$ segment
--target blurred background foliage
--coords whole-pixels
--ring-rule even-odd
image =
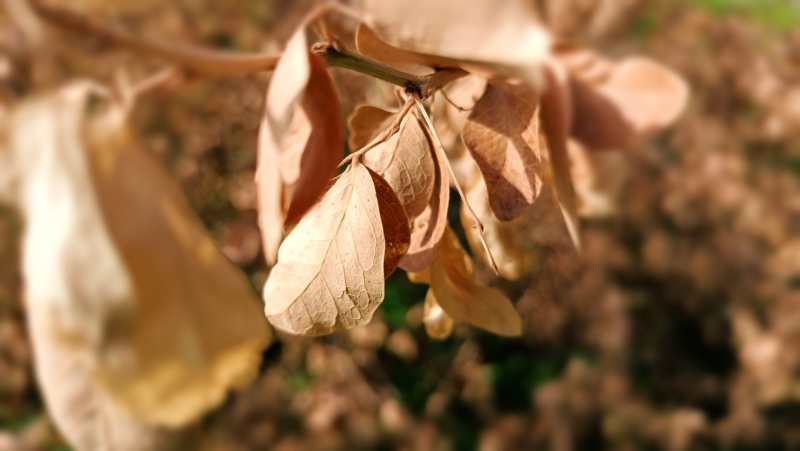
[[[800,447],[800,61],[800,7],[797,2],[774,0],[602,0],[539,0],[555,33],[583,42],[610,57],[645,54],[683,73],[692,88],[691,104],[676,126],[647,143],[624,151],[624,165],[606,176],[621,180],[618,215],[583,222],[584,252],[575,254],[553,205],[541,200],[542,224],[530,233],[538,243],[536,271],[530,278],[514,282],[494,279],[485,266],[476,268],[484,281],[507,291],[523,316],[525,335],[517,339],[502,338],[462,325],[444,342],[428,338],[420,322],[426,287],[412,284],[400,270],[388,280],[385,300],[371,325],[314,339],[281,335],[265,353],[261,376],[253,386],[235,394],[197,427],[203,450],[332,450],[369,449],[438,450],[596,449],[733,450],[794,449]],[[144,98],[134,116],[143,143],[179,178],[193,205],[226,254],[246,271],[258,291],[266,278],[254,208],[255,144],[268,73],[197,81],[172,92]],[[178,2],[133,2],[131,8],[107,8],[89,0],[77,3],[101,17],[112,18],[145,35],[233,49],[278,51],[311,2],[182,0]],[[0,450],[67,450],[49,424],[32,376],[30,348],[25,333],[17,243],[23,226],[10,210],[0,210]],[[146,74],[158,65],[65,34],[64,42],[74,50],[61,69],[65,75],[90,75],[109,81],[116,67],[128,67],[133,77]],[[357,74],[333,70],[347,115],[358,104],[381,98],[386,88]],[[458,228],[458,202],[453,203],[451,223]],[[3,74],[2,84],[14,83],[13,72]]]

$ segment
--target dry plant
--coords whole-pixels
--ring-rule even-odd
[[[178,89],[196,79],[272,70],[258,137],[257,201],[264,256],[272,268],[263,288],[264,315],[274,327],[293,334],[320,335],[369,323],[384,298],[384,279],[401,267],[413,282],[429,285],[422,319],[431,338],[449,337],[455,322],[465,322],[500,335],[521,335],[523,325],[515,306],[502,291],[479,283],[471,256],[447,222],[451,185],[462,198],[462,219],[473,254],[505,279],[516,280],[531,273],[529,234],[538,226],[534,206],[550,195],[563,218],[575,248],[581,249],[580,215],[604,214],[614,204],[593,165],[593,156],[630,145],[674,121],[687,102],[688,89],[680,77],[657,62],[635,57],[613,62],[573,43],[552,37],[531,1],[411,2],[364,0],[358,8],[330,2],[309,10],[280,55],[225,52],[146,39],[92,17],[43,1],[8,0],[5,5],[23,40],[33,80],[23,96],[3,99],[0,180],[1,198],[18,207],[26,223],[22,254],[28,320],[36,356],[36,371],[51,413],[64,435],[78,449],[142,449],[186,446],[179,431],[222,402],[229,390],[252,382],[271,334],[244,276],[219,250],[173,181],[145,149],[128,122],[138,98],[158,89]],[[52,42],[52,26],[165,62],[165,68],[134,84],[121,77],[114,84],[49,77],[47,69],[65,49]],[[360,104],[345,125],[340,100],[328,67],[351,69],[396,86],[396,108]],[[351,154],[342,158],[346,133]]]

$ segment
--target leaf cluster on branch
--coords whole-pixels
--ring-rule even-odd
[[[136,97],[161,84],[200,77],[273,70],[258,136],[257,202],[265,259],[273,267],[263,289],[264,312],[271,325],[294,334],[317,335],[366,324],[384,299],[384,281],[399,266],[413,282],[430,285],[424,308],[426,329],[433,338],[446,338],[457,320],[503,335],[520,335],[522,324],[512,302],[500,290],[478,284],[471,257],[447,222],[451,185],[462,196],[462,217],[473,254],[508,280],[527,274],[531,260],[520,240],[536,226],[528,216],[535,203],[552,189],[575,246],[580,247],[579,214],[591,214],[600,194],[592,183],[591,153],[622,148],[675,120],[689,95],[685,83],[667,68],[641,57],[611,62],[583,48],[551,38],[530,1],[429,2],[364,1],[357,11],[332,2],[312,10],[278,55],[233,54],[145,40],[82,15],[43,2],[10,1],[10,14],[23,24],[46,22],[169,63],[171,69],[137,85],[119,83],[111,88],[81,79],[28,95],[9,106],[2,122],[0,196],[18,206],[27,223],[23,250],[26,297],[37,356],[37,371],[52,413],[70,441],[83,450],[102,448],[115,439],[97,432],[106,427],[131,427],[103,414],[109,406],[142,429],[186,426],[223,400],[227,391],[252,381],[270,334],[245,278],[219,251],[172,180],[145,151],[126,123]],[[347,121],[350,154],[342,159],[346,133],[341,105],[328,66],[350,69],[398,85],[396,110],[361,104]],[[340,42],[328,22],[333,14],[356,20],[355,51]],[[33,49],[48,38],[35,27],[22,27]],[[89,423],[75,424],[72,410],[79,397]],[[55,374],[69,364],[79,384],[67,384]],[[313,27],[321,41],[309,46],[307,28]]]

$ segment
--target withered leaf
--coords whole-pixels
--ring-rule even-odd
[[[406,210],[408,217],[413,220],[423,213],[430,202],[436,178],[433,149],[423,125],[414,113],[408,113],[402,120],[399,130],[385,142],[375,147],[364,155],[364,163],[383,177],[397,194]],[[394,115],[390,119],[395,120]]]
[[[521,320],[513,305],[502,292],[496,289],[478,285],[474,280],[472,261],[461,245],[452,229],[448,226],[444,234],[436,256],[430,267],[418,274],[409,274],[409,278],[416,283],[429,283],[435,299],[444,311],[456,321],[463,321],[497,334],[507,336],[516,336],[521,334]]]
[[[442,340],[447,339],[452,333],[454,326],[454,320],[441,307],[436,300],[433,290],[430,287],[425,298],[423,309],[423,323],[427,334],[432,338]]]
[[[272,270],[264,288],[265,314],[272,324],[281,329],[294,334],[318,335],[367,323],[384,296],[384,272],[385,240],[375,186],[369,171],[363,164],[355,162],[347,168],[321,200],[300,221],[281,246],[277,264]]]
[[[519,238],[526,226],[524,216],[509,222],[501,222],[495,217],[490,208],[487,189],[484,180],[479,176],[477,181],[465,191],[466,198],[473,210],[480,220],[484,227],[482,235],[494,258],[500,276],[510,280],[517,280],[529,272],[534,262],[534,245]],[[472,227],[473,221],[465,209],[461,209],[461,220],[469,245],[474,251],[473,255],[477,255],[486,265],[490,264],[482,247],[480,230]]]
[[[554,70],[549,69],[545,71],[546,77],[546,88],[541,97],[541,123],[551,167],[555,193],[570,236],[576,248],[580,249],[579,223],[576,199],[571,177],[569,157],[567,151],[567,145],[572,115],[569,98],[569,92],[566,86],[565,75],[558,73]]]
[[[587,50],[571,50],[557,54],[570,74],[570,88],[572,92],[574,115],[571,134],[589,148],[594,150],[617,149],[628,145],[635,139],[672,123],[684,108],[688,100],[688,86],[677,74],[660,64],[645,58],[629,58],[617,63],[612,63]]]
[[[539,65],[547,55],[550,40],[539,20],[531,2],[520,0],[508,0],[501,2],[486,0],[471,1],[467,8],[462,1],[446,0],[432,2],[421,0],[388,1],[384,0],[363,0],[363,8],[367,15],[365,22],[381,40],[397,48],[418,54],[436,56],[458,61],[487,63],[505,68],[506,75],[517,76],[534,85],[538,85]]]
[[[267,263],[274,264],[284,227],[294,225],[317,202],[327,186],[328,181],[335,173],[337,165],[342,156],[343,133],[341,111],[337,93],[323,60],[307,49],[304,29],[299,29],[290,40],[276,67],[267,94],[265,109],[259,133],[259,161],[256,175],[259,205],[259,220],[262,232]],[[280,177],[280,183],[275,181],[276,172]]]
[[[191,422],[223,400],[228,390],[248,383],[256,375],[261,354],[269,339],[267,324],[257,318],[258,303],[243,274],[222,255],[189,206],[176,184],[137,144],[124,124],[123,108],[111,107],[84,126],[84,110],[90,89],[82,82],[19,106],[12,119],[11,144],[24,181],[21,203],[27,226],[23,249],[27,307],[51,318],[57,335],[83,346],[94,362],[92,378],[112,400],[145,421],[175,427]]]
[[[501,83],[487,86],[484,94],[476,104],[463,129],[462,138],[484,176],[488,190],[490,205],[497,218],[503,221],[509,221],[520,216],[536,199],[541,189],[541,176],[540,153],[537,141],[536,111],[538,103],[538,96],[532,88],[522,84]]]
[[[408,253],[401,261],[399,266],[407,271],[418,272],[430,265],[435,256],[447,223],[447,211],[449,204],[449,179],[446,170],[446,162],[444,156],[431,147],[430,150],[433,154],[434,176],[432,188],[427,204],[422,212],[415,217],[409,216],[412,223],[411,232],[411,243]]]
[[[25,313],[34,350],[35,370],[39,387],[45,398],[49,415],[68,443],[76,449],[85,450],[112,449],[122,451],[144,451],[179,450],[188,448],[190,439],[188,432],[156,426],[135,417],[115,403],[105,391],[94,383],[93,357],[87,349],[69,342],[58,335],[46,312],[32,308]]]
[[[351,152],[361,149],[368,144],[385,129],[390,126],[397,114],[372,105],[359,105],[355,110],[348,120],[348,126],[350,133],[348,144]]]
[[[385,244],[384,271],[384,278],[388,278],[395,270],[403,256],[408,252],[411,238],[409,220],[403,205],[387,181],[373,171],[369,170],[374,184],[380,213],[380,218],[383,225]]]

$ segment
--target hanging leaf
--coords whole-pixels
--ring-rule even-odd
[[[385,243],[384,272],[384,278],[388,278],[396,269],[403,256],[408,252],[411,237],[409,221],[403,205],[397,195],[387,181],[373,171],[369,170],[374,184],[380,213],[380,217],[383,228]]]
[[[377,107],[370,105],[359,105],[355,110],[348,120],[348,126],[350,133],[348,143],[351,153],[364,147],[368,144],[384,130],[390,126],[396,117],[396,113]]]
[[[447,0],[434,2],[419,0],[391,1],[380,0],[363,0],[363,9],[367,14],[365,22],[379,39],[392,46],[415,54],[446,58],[444,62],[436,58],[418,62],[436,67],[462,67],[461,62],[477,62],[497,69],[506,75],[520,77],[533,86],[540,85],[539,65],[547,56],[550,40],[539,19],[531,2],[520,0],[509,0],[502,2],[487,0],[472,1],[467,8],[461,1]],[[390,63],[395,63],[382,58],[397,58],[397,52],[388,52],[375,45],[376,54],[362,53],[368,48],[363,43],[358,47],[362,54]],[[397,62],[416,62],[413,55]],[[458,66],[446,64],[448,59],[459,62]]]
[[[541,98],[541,123],[551,167],[555,193],[569,233],[575,247],[580,250],[579,222],[575,194],[571,178],[569,157],[567,151],[567,143],[572,117],[572,112],[570,106],[570,93],[566,86],[565,75],[553,70],[546,70],[546,87]]]
[[[20,204],[27,228],[23,247],[27,310],[51,317],[55,335],[84,347],[93,362],[92,379],[117,403],[145,421],[175,427],[189,423],[222,401],[230,388],[245,385],[256,375],[262,352],[269,339],[267,325],[257,317],[258,304],[244,275],[223,256],[190,208],[177,186],[147,154],[141,151],[124,125],[124,109],[112,106],[91,121],[84,124],[84,109],[92,86],[87,83],[76,83],[51,95],[25,102],[14,112],[10,126],[10,143],[22,182]]]
[[[535,247],[531,240],[521,239],[527,225],[524,216],[509,222],[501,222],[495,217],[490,208],[487,189],[484,180],[479,176],[477,182],[465,192],[467,200],[485,228],[482,235],[494,258],[500,276],[509,280],[517,280],[530,272],[535,261]],[[485,264],[490,265],[480,241],[481,233],[477,228],[472,227],[473,219],[467,214],[466,209],[461,209],[461,220],[470,247],[474,250],[473,254],[479,257]],[[535,223],[530,227],[539,227]]]
[[[262,231],[266,259],[269,264],[274,264],[285,227],[294,225],[321,197],[341,158],[343,136],[341,111],[337,93],[323,60],[308,50],[304,31],[302,27],[291,38],[275,69],[267,94],[265,109],[259,132],[259,160],[256,178],[258,188],[259,220]],[[280,176],[280,184],[275,179],[276,174]]]
[[[362,163],[354,162],[344,172],[325,195],[298,224],[281,245],[277,264],[272,270],[264,289],[265,313],[272,324],[281,329],[294,334],[319,335],[369,322],[373,313],[384,297],[384,271],[385,239],[375,186],[369,171]]]
[[[540,154],[538,146],[536,109],[538,104],[538,95],[530,88],[521,84],[502,83],[487,86],[485,93],[476,104],[465,125],[462,134],[462,139],[482,172],[488,189],[490,205],[497,218],[503,221],[509,221],[520,216],[536,199],[541,189],[541,177]]]
[[[433,290],[429,288],[424,302],[423,311],[423,323],[427,334],[432,338],[441,340],[445,340],[452,334],[454,326],[454,320],[441,307],[436,300]]]
[[[571,46],[566,46],[556,50],[556,56],[570,74],[569,88],[572,92],[574,116],[571,134],[589,148],[594,150],[617,149],[627,146],[636,139],[671,124],[686,106],[689,92],[687,84],[675,72],[649,59],[636,57],[613,63],[588,50]]]
[[[497,334],[507,336],[516,336],[521,334],[521,320],[513,305],[502,292],[496,289],[478,285],[474,280],[472,261],[461,245],[452,229],[447,227],[437,254],[430,267],[421,272],[409,274],[409,279],[416,283],[429,283],[435,299],[444,311],[456,321],[463,321]]]
[[[37,309],[30,309],[26,311],[28,328],[34,350],[35,370],[39,387],[46,401],[48,413],[68,443],[79,450],[159,451],[180,450],[190,448],[190,437],[185,431],[173,430],[146,423],[127,412],[114,402],[105,390],[94,383],[93,357],[87,349],[65,340],[57,334],[55,325],[49,323],[48,313]]]

